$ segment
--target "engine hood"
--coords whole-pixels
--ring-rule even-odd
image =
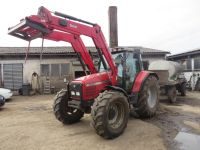
[[[78,78],[72,81],[72,82],[79,83],[80,83],[86,86],[86,87],[89,86],[95,85],[107,82],[111,82],[109,77],[111,73],[109,72],[100,72],[102,73],[97,73],[93,74]]]
[[[106,90],[108,85],[112,85],[111,80],[111,72],[100,72],[102,73],[97,73],[93,74],[78,78],[74,80],[70,83],[70,85],[77,84],[81,84],[82,90],[82,99],[85,101],[90,100],[94,100],[102,91]]]

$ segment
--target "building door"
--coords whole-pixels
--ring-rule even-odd
[[[22,87],[23,81],[23,64],[4,64],[3,67],[3,77],[4,87],[9,89],[16,90],[20,89]]]

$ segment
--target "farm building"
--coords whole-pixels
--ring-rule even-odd
[[[81,64],[78,59],[77,55],[71,47],[44,47],[41,56],[41,47],[32,47],[29,49],[29,53],[25,62],[26,52],[27,47],[0,47],[0,86],[14,90],[21,88],[24,83],[28,83],[33,84],[34,77],[32,73],[36,73],[38,76],[38,85],[43,92],[48,79],[51,88],[58,90],[65,87],[66,83],[64,83],[80,76],[84,75]],[[148,68],[148,64],[154,60],[165,59],[168,52],[159,50],[140,47],[130,47],[136,49],[140,49],[142,56],[145,68]],[[98,56],[95,47],[87,47],[91,52],[91,53],[97,65],[98,63]]]
[[[184,74],[187,80],[191,85],[191,88],[194,90],[196,88],[200,88],[200,85],[197,85],[197,82],[200,76],[200,49],[196,49],[194,50],[193,50],[177,54],[168,56],[167,59],[169,60],[176,61],[182,63],[185,67]],[[200,89],[197,89],[199,90],[200,90]]]

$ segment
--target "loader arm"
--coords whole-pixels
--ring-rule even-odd
[[[37,15],[32,15],[28,17],[23,20],[17,25],[13,27],[9,28],[8,33],[9,34],[22,39],[29,41],[33,40],[37,38],[42,38],[50,40],[59,41],[63,41],[71,43],[72,47],[74,48],[75,52],[80,53],[81,57],[88,68],[92,74],[97,72],[95,66],[91,57],[80,36],[83,35],[92,38],[101,60],[102,61],[106,61],[103,59],[105,58],[108,65],[104,62],[104,67],[111,71],[112,75],[110,76],[112,84],[116,85],[117,69],[113,60],[104,36],[99,25],[88,22],[62,13],[56,12],[51,12],[43,6],[40,7]]]
[[[86,48],[84,44],[79,36],[74,36],[71,34],[65,33],[58,31],[53,31],[50,33],[43,37],[48,40],[59,41],[63,41],[67,42],[71,44],[76,53],[81,54],[81,57],[87,66],[88,68],[91,72],[91,73],[95,73],[97,72],[95,67],[93,66],[95,65],[91,65],[89,64],[93,64],[92,58],[91,57],[89,53],[88,53]],[[91,59],[88,59],[89,58]]]

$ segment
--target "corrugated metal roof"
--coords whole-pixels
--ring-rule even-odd
[[[149,48],[147,48],[139,46],[125,46],[121,47],[117,47],[120,49],[120,48],[124,49],[133,50],[139,49],[141,53],[146,54],[170,54],[170,52],[168,51],[161,50]]]
[[[168,56],[167,58],[169,59],[180,58],[184,57],[193,56],[200,55],[200,49],[193,49],[195,50],[191,50],[176,54]]]
[[[43,49],[43,53],[46,54],[52,54],[67,53],[73,53],[74,51],[72,47],[44,47]],[[22,54],[26,53],[27,49],[27,47],[0,47],[0,55],[3,54]],[[40,47],[30,47],[29,49],[29,53],[32,54],[39,54],[41,52],[42,48]],[[94,48],[92,47],[88,47],[89,50],[94,51]]]
[[[43,50],[43,54],[58,54],[73,53],[74,51],[72,47],[44,47]],[[27,47],[0,47],[0,55],[11,55],[15,54],[21,55],[26,53]],[[142,53],[147,54],[168,54],[171,52],[154,49],[141,47],[123,47],[125,48],[132,49],[132,50],[136,49],[140,49]],[[42,48],[40,47],[30,47],[29,50],[29,54],[40,54]],[[95,47],[88,47],[86,48],[92,52],[96,52],[96,51]]]

